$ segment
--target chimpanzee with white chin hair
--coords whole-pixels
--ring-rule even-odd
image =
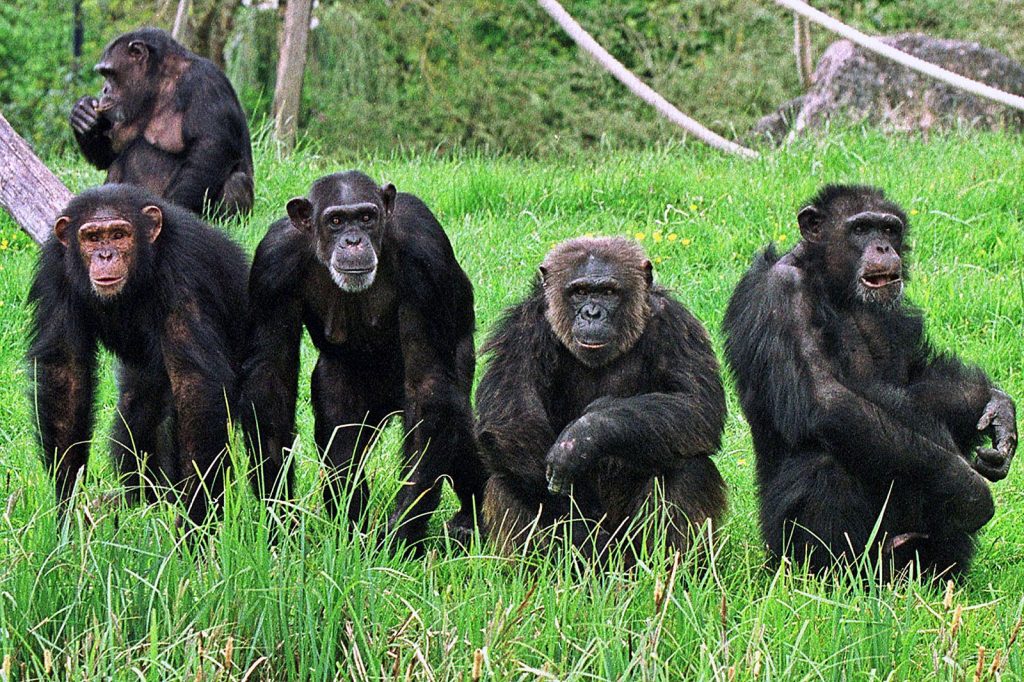
[[[344,512],[354,524],[363,521],[369,486],[358,473],[364,455],[389,417],[401,413],[404,424],[405,481],[389,523],[398,538],[420,549],[430,515],[437,506],[443,478],[450,478],[462,506],[448,526],[462,540],[474,529],[474,506],[485,479],[475,448],[469,399],[475,366],[473,290],[441,227],[423,201],[388,184],[381,187],[363,173],[351,171],[319,178],[307,196],[288,201],[286,218],[274,223],[257,249],[251,275],[252,316],[244,375],[242,420],[255,458],[257,491],[266,498],[289,497],[293,479],[292,469],[284,470],[284,452],[293,442],[300,341],[305,327],[319,353],[311,384],[316,443],[329,469],[323,492],[328,513]]]

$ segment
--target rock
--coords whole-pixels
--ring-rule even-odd
[[[832,44],[822,56],[814,73],[814,83],[803,98],[790,130],[798,134],[824,127],[829,120],[875,125],[889,132],[938,130],[967,126],[985,129],[1001,129],[1024,130],[1024,112],[969,94],[868,51],[845,39]],[[882,39],[888,45],[954,72],[1013,94],[1024,95],[1024,66],[994,50],[969,42],[933,38],[925,35],[908,33]],[[771,125],[771,138],[780,139],[781,123],[770,123],[792,105],[790,100],[774,114],[763,118],[754,129]]]
[[[776,111],[761,118],[753,127],[744,139],[746,144],[756,145],[762,143],[778,145],[785,141],[786,137],[793,126],[803,104],[805,96],[798,96],[782,104]]]

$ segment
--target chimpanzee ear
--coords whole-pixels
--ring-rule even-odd
[[[806,206],[799,211],[797,218],[801,234],[804,239],[810,242],[816,242],[820,240],[821,236],[821,230],[822,216],[820,211],[815,206]]]
[[[653,285],[653,266],[650,260],[644,260],[642,267],[644,271],[646,286],[649,288]]]
[[[67,228],[71,221],[70,217],[62,215],[55,222],[53,229],[54,234],[60,243],[66,247],[68,246],[68,241]]]
[[[544,285],[546,284],[548,275],[548,269],[542,265],[538,267],[538,272],[541,284]]]
[[[163,215],[161,209],[155,205],[147,205],[140,210],[143,214],[150,218],[152,225],[149,232],[148,239],[150,243],[155,242],[162,230]]]
[[[304,197],[297,197],[290,200],[287,204],[287,211],[292,225],[297,229],[304,232],[310,232],[312,229],[312,220],[313,208],[311,202]]]
[[[135,60],[142,61],[148,57],[149,53],[149,48],[142,40],[133,40],[128,43],[127,50],[129,56]]]
[[[393,213],[397,191],[395,187],[392,183],[389,183],[382,188],[382,196],[384,204],[384,209],[385,217],[389,217]]]

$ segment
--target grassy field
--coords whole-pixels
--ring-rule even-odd
[[[177,544],[173,508],[86,511],[88,501],[117,489],[105,456],[105,434],[113,416],[114,386],[107,370],[102,385],[94,462],[72,525],[62,533],[55,524],[51,487],[38,461],[23,363],[29,314],[24,300],[37,249],[5,218],[0,218],[0,601],[0,680],[461,679],[797,680],[808,679],[1018,679],[1024,676],[1024,644],[1018,636],[1024,605],[1024,480],[1019,468],[995,488],[997,516],[981,534],[975,568],[966,583],[951,590],[915,582],[878,587],[766,568],[757,532],[751,439],[732,392],[725,444],[717,460],[731,488],[731,509],[708,567],[649,556],[632,572],[579,573],[568,558],[499,559],[482,544],[464,553],[438,537],[423,561],[391,556],[321,518],[309,399],[300,400],[298,528],[272,549],[266,541],[271,521],[240,480],[230,487],[225,521],[208,550],[198,556]],[[911,214],[914,274],[908,294],[927,311],[931,338],[982,365],[1011,395],[1024,396],[1022,322],[1024,315],[1023,207],[1024,155],[1019,138],[988,136],[921,140],[851,134],[826,142],[808,143],[750,163],[723,158],[692,146],[541,162],[509,158],[338,159],[308,151],[283,160],[263,148],[257,157],[257,206],[252,218],[226,227],[250,252],[286,202],[324,172],[355,166],[420,196],[436,211],[476,289],[480,344],[502,309],[523,295],[538,262],[555,241],[582,234],[630,235],[642,241],[656,265],[656,273],[709,327],[721,352],[720,321],[728,296],[756,248],[772,239],[787,247],[798,237],[794,213],[800,202],[829,180],[883,185]],[[382,522],[396,489],[401,435],[393,425],[370,458],[375,520]],[[78,165],[52,163],[75,190],[98,182],[101,176]],[[305,396],[314,353],[308,342],[302,351]]]

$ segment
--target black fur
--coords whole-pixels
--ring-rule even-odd
[[[219,217],[250,212],[253,201],[253,167],[250,137],[245,115],[230,81],[212,62],[187,50],[164,31],[156,28],[143,28],[120,35],[104,51],[104,59],[116,48],[140,40],[148,46],[151,56],[145,77],[148,83],[127,83],[123,86],[129,94],[166,85],[162,78],[173,82],[168,110],[182,114],[181,127],[184,151],[168,150],[146,139],[146,127],[153,119],[154,97],[138,94],[138,101],[126,102],[126,114],[138,129],[130,141],[113,143],[110,123],[102,120],[92,130],[82,133],[74,131],[75,137],[86,159],[100,170],[107,170],[107,183],[130,183],[145,187],[169,201],[197,213],[207,209],[210,216]],[[170,59],[178,60],[185,66],[182,75],[163,76],[160,69]]]
[[[573,479],[572,497],[584,519],[569,528],[572,543],[587,552],[595,530],[599,551],[605,550],[619,528],[646,509],[656,484],[660,484],[670,519],[669,542],[685,550],[693,529],[709,519],[716,522],[726,507],[724,483],[710,457],[719,450],[726,408],[719,371],[707,334],[698,320],[658,285],[626,295],[648,297],[649,318],[634,321],[644,326],[636,343],[608,363],[594,367],[585,365],[557,338],[545,314],[549,304],[539,277],[527,299],[507,311],[484,348],[489,360],[477,392],[478,440],[491,476],[485,495],[484,513],[487,533],[505,553],[524,545],[539,514],[541,530],[570,514],[572,502],[566,496],[549,492],[548,453],[576,428],[577,454],[587,459]]]
[[[57,500],[63,505],[71,494],[77,476],[86,465],[92,435],[97,346],[101,344],[117,355],[120,398],[110,444],[130,501],[144,489],[151,500],[160,485],[182,486],[193,522],[206,517],[208,500],[193,472],[197,467],[215,503],[223,491],[223,455],[228,438],[229,407],[236,406],[247,310],[246,257],[234,243],[187,212],[133,186],[109,185],[84,192],[72,200],[63,214],[73,218],[67,248],[53,236],[43,246],[28,299],[35,309],[27,361],[44,462],[55,479]],[[136,264],[123,291],[111,301],[102,301],[92,293],[86,268],[78,256],[77,224],[100,207],[117,206],[133,214],[132,224],[146,233],[148,221],[139,209],[154,204],[163,211],[163,228],[153,245],[141,235]]]
[[[257,250],[250,280],[252,317],[244,393],[247,407],[244,422],[258,465],[257,491],[268,497],[276,489],[287,498],[294,474],[282,471],[284,453],[293,441],[300,340],[305,327],[320,355],[311,381],[316,441],[330,470],[323,494],[329,512],[336,513],[346,485],[353,491],[346,514],[355,523],[362,519],[369,487],[354,475],[380,426],[395,412],[402,414],[406,434],[403,442],[407,480],[390,521],[399,538],[418,546],[440,497],[441,478],[449,475],[463,507],[454,520],[460,531],[472,528],[475,499],[482,491],[484,475],[474,446],[469,398],[474,370],[473,336],[475,323],[472,286],[456,260],[446,234],[425,204],[412,194],[398,193],[376,249],[378,262],[375,282],[362,292],[343,292],[316,254],[317,242],[330,254],[326,236],[298,229],[287,217],[273,224]],[[326,207],[363,201],[384,207],[382,190],[368,177],[355,171],[323,177],[314,184],[309,197],[315,222]]]
[[[984,480],[971,468],[975,449],[986,434],[976,427],[992,398],[994,387],[981,370],[963,365],[955,356],[936,352],[926,340],[921,313],[906,305],[875,306],[852,297],[850,283],[835,283],[835,271],[853,272],[855,263],[838,264],[824,255],[844,237],[836,226],[846,217],[864,210],[891,211],[907,219],[877,188],[828,186],[809,204],[819,209],[827,227],[822,243],[801,242],[782,259],[771,246],[758,255],[732,295],[725,317],[726,353],[752,433],[756,455],[762,534],[773,556],[790,555],[819,571],[839,560],[852,561],[867,552],[870,559],[883,558],[882,572],[903,568],[917,556],[926,572],[960,574],[967,569],[973,551],[972,536],[993,514],[993,499]],[[905,254],[901,235],[892,235],[891,243]],[[877,519],[882,518],[877,538],[868,541]]]

